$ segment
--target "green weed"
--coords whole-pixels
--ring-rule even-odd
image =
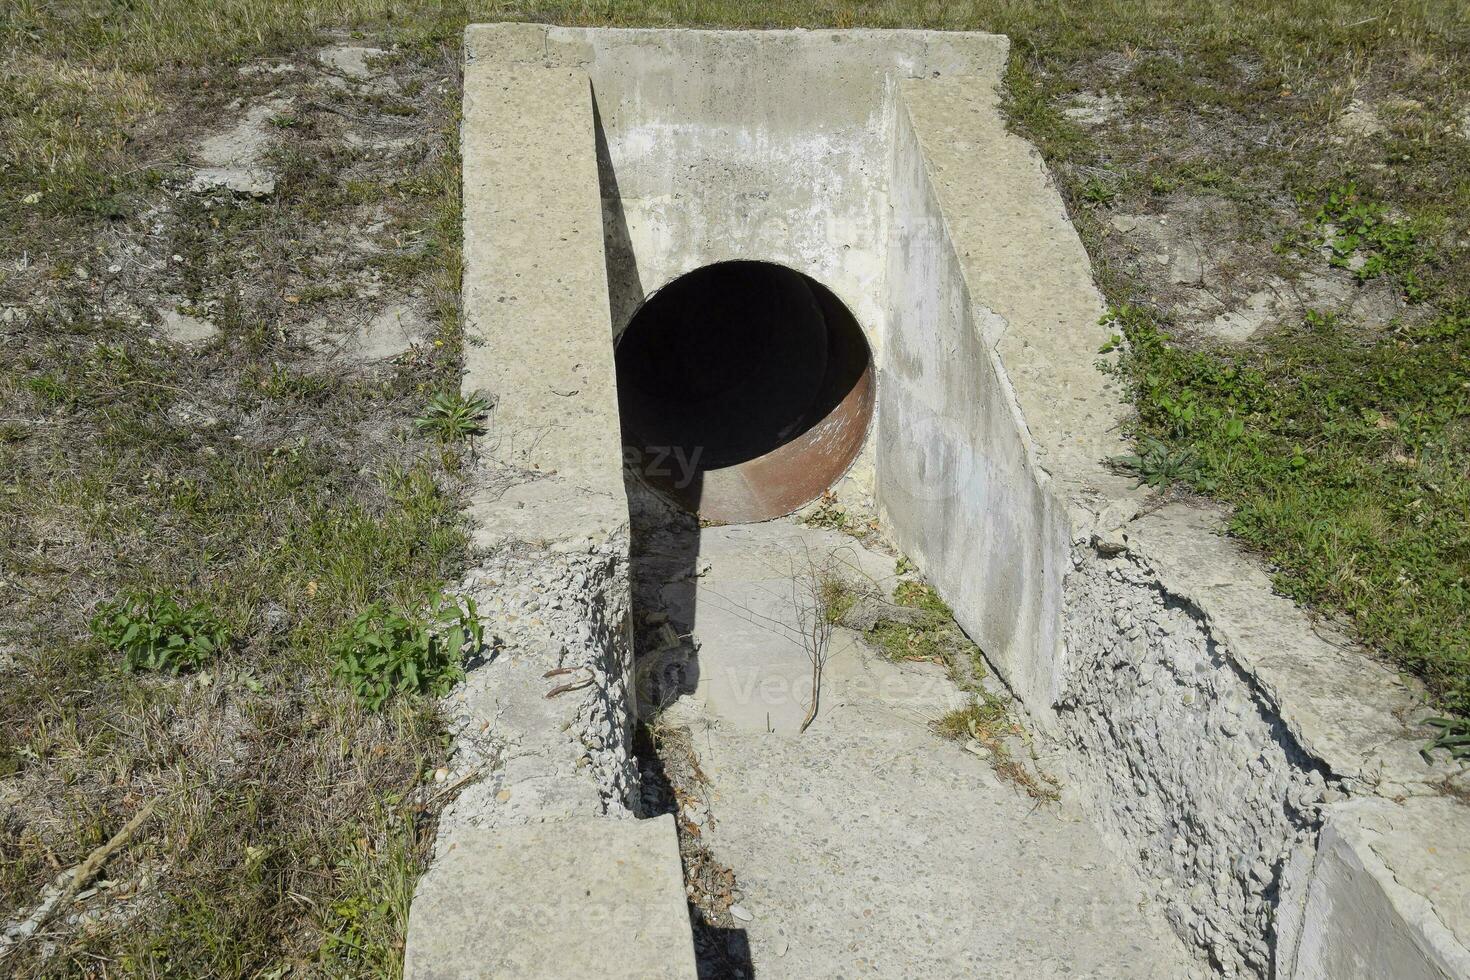
[[[492,406],[491,400],[477,394],[466,396],[459,392],[442,392],[432,397],[422,415],[415,419],[415,426],[422,432],[429,434],[446,443],[462,440],[485,433],[485,419]]]
[[[1079,194],[1084,201],[1097,206],[1106,207],[1111,205],[1117,197],[1117,192],[1108,182],[1096,177],[1088,179],[1082,186]]]
[[[1201,490],[1208,491],[1214,489],[1214,482],[1205,471],[1194,449],[1187,447],[1171,448],[1161,440],[1151,436],[1144,436],[1139,441],[1138,452],[1112,458],[1111,463],[1118,468],[1136,475],[1141,483],[1157,488],[1163,488],[1177,482],[1187,483]]]
[[[351,621],[332,642],[333,674],[346,683],[368,710],[378,711],[391,696],[442,696],[463,676],[462,663],[465,653],[481,646],[484,634],[472,599],[462,604],[440,595],[431,601],[427,614],[418,616],[375,603]]]
[[[1352,271],[1359,280],[1365,281],[1386,276],[1394,279],[1410,302],[1421,302],[1428,296],[1423,279],[1423,267],[1433,262],[1433,253],[1424,243],[1420,228],[1416,222],[1391,217],[1386,205],[1361,193],[1354,183],[1347,184],[1326,189],[1313,218],[1318,235],[1313,244],[1329,249],[1329,264]]]
[[[93,636],[108,647],[122,654],[125,668],[131,671],[158,671],[176,675],[184,671],[198,670],[221,652],[230,643],[230,632],[205,604],[199,603],[183,606],[172,597],[139,595],[105,604],[92,620],[90,626]]]
[[[1429,759],[1432,749],[1444,749],[1454,760],[1470,760],[1470,719],[1460,718],[1434,717],[1427,720],[1425,723],[1438,730],[1438,734],[1423,754]]]

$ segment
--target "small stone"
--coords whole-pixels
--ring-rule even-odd
[[[732,917],[740,921],[748,922],[753,920],[753,915],[743,907],[737,904],[730,906],[729,910]]]
[[[496,794],[496,802],[504,803],[510,800],[512,794],[510,789],[503,789]]]
[[[214,337],[218,332],[216,325],[205,319],[180,313],[175,310],[163,310],[160,315],[160,329],[167,339],[175,343],[187,345],[201,343]]]
[[[447,768],[443,767],[439,767],[434,772],[433,777],[435,782],[442,783],[447,780],[449,773]]]

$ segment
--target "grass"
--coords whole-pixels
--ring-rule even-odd
[[[1044,774],[1036,774],[1013,755],[1009,741],[1026,735],[1013,712],[1009,698],[992,693],[981,684],[988,671],[980,649],[967,637],[954,620],[953,612],[932,587],[914,579],[899,581],[893,593],[894,605],[913,612],[900,617],[879,618],[864,632],[869,642],[889,660],[934,662],[946,668],[951,681],[965,694],[965,704],[935,719],[929,727],[941,737],[959,741],[973,740],[983,747],[996,774],[1038,802],[1054,802],[1059,799],[1057,784]],[[850,609],[855,601],[849,599],[846,608]]]
[[[431,393],[453,389],[458,356],[457,32],[467,20],[526,19],[613,25],[912,27],[997,30],[1013,37],[1006,99],[1013,126],[1041,149],[1067,199],[1118,321],[1117,372],[1135,398],[1141,466],[1233,506],[1233,530],[1271,561],[1281,590],[1352,622],[1365,639],[1426,680],[1448,712],[1467,711],[1465,334],[1470,154],[1454,135],[1470,75],[1466,6],[1436,1],[1292,0],[1283,3],[880,0],[460,3],[432,0],[12,1],[0,17],[0,306],[26,308],[0,330],[0,594],[12,616],[0,644],[0,775],[29,805],[0,814],[0,913],[28,907],[44,882],[100,844],[148,800],[164,800],[150,828],[107,866],[121,908],[146,909],[120,925],[103,919],[58,935],[51,961],[30,948],[11,973],[392,975],[398,970],[407,904],[433,825],[414,794],[444,751],[440,721],[425,700],[400,697],[369,713],[330,672],[334,637],[372,603],[420,610],[462,562],[453,454],[414,425]],[[1283,268],[1322,269],[1393,289],[1408,312],[1383,330],[1329,308],[1252,346],[1216,347],[1187,336],[1156,282],[1123,261],[1107,231],[1109,215],[1171,209],[1189,199],[1241,215],[1240,241]],[[306,66],[328,28],[391,46],[404,97],[364,96],[347,109],[426,125],[427,152],[391,175],[331,138],[327,115],[295,109],[278,120],[280,190],[272,201],[210,203],[169,191],[187,140],[283,81],[236,72],[252,59],[289,57]],[[293,348],[289,332],[355,301],[312,268],[317,228],[375,206],[389,211],[384,252],[334,276],[378,273],[387,290],[419,289],[439,322],[430,350],[386,371],[346,378]],[[138,593],[206,609],[233,637],[227,650],[179,677],[126,670],[123,656],[87,629],[98,603]],[[159,291],[220,325],[222,338],[193,353],[150,343],[128,304],[152,305]],[[1381,133],[1339,143],[1331,123],[1357,97],[1383,107]],[[1082,92],[1108,92],[1122,108],[1114,124],[1087,129],[1062,111]],[[903,627],[875,638],[895,655],[943,656],[948,641]],[[979,701],[959,724],[980,730],[992,709]],[[1443,750],[1459,749],[1464,722],[1448,719]]]
[[[914,580],[904,580],[895,587],[893,600],[896,605],[914,611],[916,615],[901,619],[879,619],[866,631],[867,639],[887,658],[894,661],[927,661],[947,666],[958,686],[969,689],[985,672],[981,651],[963,632],[955,621],[952,611],[932,587]]]
[[[458,379],[457,49],[423,36],[395,57],[410,111],[396,105],[394,135],[413,134],[417,152],[388,164],[341,145],[327,113],[298,114],[280,133],[278,193],[268,202],[172,194],[184,139],[217,126],[230,100],[259,98],[264,86],[236,71],[245,57],[268,53],[311,66],[309,45],[323,43],[282,7],[268,8],[280,30],[250,33],[254,12],[233,26],[196,7],[153,8],[154,22],[23,3],[0,13],[7,69],[0,77],[0,222],[6,226],[0,306],[24,311],[6,320],[1,377],[0,593],[11,616],[0,639],[0,779],[0,919],[25,914],[57,871],[77,864],[146,804],[156,815],[104,870],[105,887],[4,962],[8,974],[385,976],[399,971],[408,903],[432,842],[434,812],[420,789],[448,750],[433,696],[457,670],[458,645],[437,639],[433,598],[465,565],[455,458],[414,424],[426,400]],[[433,344],[392,364],[345,371],[306,341],[315,318],[356,314],[363,280],[388,296],[417,294],[438,323]],[[160,305],[214,321],[220,337],[189,349],[158,341],[146,324]],[[384,229],[372,252],[344,250],[335,237],[366,208]],[[392,663],[378,665],[347,641],[369,633]],[[344,94],[347,112],[369,118],[381,101]],[[184,33],[139,39],[171,24]],[[73,42],[52,49],[50,30]]]
[[[1166,475],[1233,504],[1230,529],[1268,559],[1279,591],[1348,619],[1363,638],[1418,675],[1451,711],[1470,712],[1470,472],[1470,324],[1460,312],[1441,313],[1420,326],[1362,339],[1329,315],[1280,331],[1248,350],[1196,349],[1173,343],[1146,310],[1124,309],[1118,315],[1130,344],[1117,369],[1135,389],[1139,431],[1146,442],[1189,454],[1190,464]]]

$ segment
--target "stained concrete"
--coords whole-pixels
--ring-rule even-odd
[[[1140,883],[1076,810],[1040,805],[995,776],[988,762],[929,731],[928,722],[965,701],[938,665],[888,663],[850,630],[838,629],[824,676],[820,714],[804,734],[796,734],[810,698],[809,662],[799,641],[801,593],[792,594],[793,574],[816,564],[877,589],[892,589],[895,561],[839,533],[781,521],[705,529],[700,535],[699,574],[691,591],[678,579],[665,588],[671,624],[681,634],[693,628],[695,689],[666,708],[661,723],[690,725],[692,746],[709,781],[709,819],[701,834],[717,859],[736,873],[754,974],[759,977],[1183,977],[1202,974],[1170,930],[1159,907],[1144,902]],[[668,541],[646,560],[679,562],[682,549]]]

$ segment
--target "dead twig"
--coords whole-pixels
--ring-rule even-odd
[[[594,683],[592,678],[588,678],[582,681],[564,684],[557,686],[544,695],[545,699],[551,699],[568,692],[582,689],[590,686]]]
[[[822,677],[830,654],[830,643],[836,624],[836,618],[830,600],[836,578],[830,566],[819,564],[808,552],[805,571],[793,570],[793,598],[802,645],[811,666],[812,694],[808,711],[798,731],[804,734],[819,712]]]
[[[139,829],[152,815],[158,803],[157,798],[144,806],[106,843],[94,849],[85,860],[65,876],[65,884],[49,899],[44,899],[25,920],[7,929],[4,935],[0,937],[0,959],[3,959],[34,935],[60,911],[67,907],[75,897],[99,872],[109,858],[128,844]]]

